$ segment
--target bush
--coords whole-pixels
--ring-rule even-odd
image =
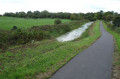
[[[119,27],[115,29],[115,32],[120,33],[120,27]]]
[[[55,26],[56,25],[61,23],[61,20],[60,19],[56,19],[54,22]]]
[[[73,13],[70,17],[71,20],[77,20],[77,16],[74,14]]]
[[[120,16],[116,16],[113,21],[114,26],[120,27]]]

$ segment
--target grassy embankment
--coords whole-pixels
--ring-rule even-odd
[[[115,51],[114,55],[113,68],[113,77],[115,77],[115,79],[120,79],[120,34],[115,32],[114,30],[113,32],[113,28],[112,30],[108,24],[107,26],[108,23],[103,22],[103,24],[106,30],[111,33],[114,37],[115,43]]]
[[[83,19],[85,20],[73,21],[68,22],[55,25],[46,25],[38,26],[34,26],[30,28],[25,29],[23,28],[14,30],[0,31],[0,52],[4,52],[8,47],[9,49],[9,46],[24,44],[29,43],[27,42],[38,41],[46,39],[50,39],[55,38],[58,36],[60,36],[60,35],[70,31],[79,27],[87,22],[88,22],[90,21]],[[19,17],[18,19],[20,19]],[[9,28],[9,25],[8,26]]]
[[[54,20],[56,19],[48,19],[50,18],[46,19],[31,19],[27,18],[29,19],[25,18],[21,18],[11,17],[0,17],[0,30],[9,30],[13,28],[13,26],[17,26],[18,28],[22,27],[20,28],[29,28],[33,26],[37,26],[46,25],[54,25]],[[61,19],[62,23],[68,22],[71,20],[67,19],[62,19],[62,21]]]
[[[73,57],[83,50],[84,49],[91,45],[96,39],[100,37],[101,33],[100,35],[99,25],[99,21],[97,21],[84,33],[83,33],[82,37],[70,42],[58,42],[54,39],[51,40],[37,41],[35,43],[31,44],[29,43],[25,45],[15,46],[12,47],[7,50],[7,52],[3,53],[1,53],[0,58],[0,79],[7,79],[5,78],[14,79],[19,79],[30,78],[43,79],[48,78],[57,70],[61,67],[68,61]]]

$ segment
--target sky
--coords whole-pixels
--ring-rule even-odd
[[[18,12],[23,11],[25,12],[30,11],[34,11],[38,10],[39,11],[48,10],[50,12],[64,12],[77,13],[81,13],[79,12],[83,13],[92,12],[97,12],[101,10],[106,11],[104,12],[109,11],[114,11],[120,13],[120,0],[0,0],[0,14],[4,14],[6,12]]]

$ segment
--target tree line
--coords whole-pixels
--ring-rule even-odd
[[[113,11],[103,12],[102,10],[98,12],[94,13],[93,12],[83,13],[73,13],[61,12],[55,13],[49,12],[46,10],[42,11],[41,12],[39,11],[35,11],[31,12],[33,11],[23,12],[24,11],[20,12],[16,12],[16,13],[11,12],[7,13],[9,12],[3,14],[3,16],[15,17],[26,18],[37,18],[35,19],[40,18],[54,18],[67,19],[76,20],[87,19],[91,21],[93,21],[97,19],[102,20],[111,21],[115,18],[113,17],[120,15],[118,13]]]

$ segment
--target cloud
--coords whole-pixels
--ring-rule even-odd
[[[6,12],[11,12],[24,11],[26,12],[30,10],[33,11],[37,10],[41,11],[43,10],[47,10],[51,12],[70,12],[72,13],[77,12],[75,13],[81,12],[85,12],[83,13],[90,12],[96,12],[100,10],[107,11],[112,11],[119,12],[120,14],[119,6],[120,8],[120,1],[118,0],[0,0],[0,14],[2,14]]]

